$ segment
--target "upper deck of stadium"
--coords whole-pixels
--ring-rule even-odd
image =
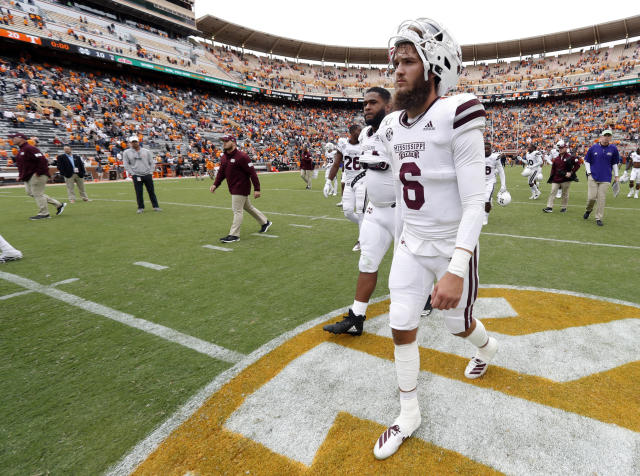
[[[203,37],[186,37],[155,22],[144,23],[151,17],[143,16],[137,21],[118,18],[106,7],[103,12],[95,4],[88,10],[47,0],[17,1],[0,0],[5,29],[64,44],[77,45],[83,54],[92,53],[101,58],[107,53],[119,62],[193,78],[247,91],[296,98],[306,96],[314,99],[355,100],[361,98],[365,89],[374,85],[393,88],[392,79],[387,68],[379,65],[386,63],[386,49],[323,45],[285,38],[254,30],[206,14],[195,22]],[[555,91],[575,88],[588,89],[607,83],[640,81],[640,45],[630,39],[640,37],[640,15],[619,20],[537,37],[483,44],[462,45],[463,59],[468,62],[458,85],[458,91],[471,92],[486,100],[508,96],[549,95]],[[36,23],[29,18],[30,13],[40,15],[41,21]],[[601,45],[618,40],[628,40],[612,47]],[[553,51],[571,51],[555,56]],[[325,64],[309,63],[324,60]],[[492,60],[485,64],[478,62]]]

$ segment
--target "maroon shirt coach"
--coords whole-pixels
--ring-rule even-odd
[[[224,136],[222,140],[224,153],[221,160],[221,164],[214,183],[209,190],[213,193],[226,178],[232,200],[232,208],[234,216],[229,235],[220,239],[224,243],[239,241],[240,230],[243,219],[243,210],[245,210],[258,221],[261,226],[260,233],[266,232],[272,223],[256,208],[252,205],[248,197],[251,191],[251,184],[253,183],[255,199],[260,198],[260,183],[252,163],[247,154],[237,148],[236,141],[233,136]]]
[[[38,214],[29,218],[33,220],[49,218],[48,204],[54,205],[57,210],[56,215],[61,214],[66,205],[48,196],[44,193],[46,184],[50,176],[49,172],[48,161],[42,152],[37,148],[29,144],[25,135],[21,133],[17,133],[9,136],[15,145],[19,146],[19,151],[15,160],[18,168],[19,176],[19,180],[25,182],[25,189],[28,195],[34,198],[38,207]]]

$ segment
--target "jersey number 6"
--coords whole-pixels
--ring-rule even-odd
[[[425,204],[424,187],[419,182],[407,180],[405,175],[409,175],[413,177],[417,177],[421,176],[421,171],[415,162],[408,162],[407,163],[403,163],[400,169],[400,180],[403,185],[403,199],[408,208],[414,210],[419,210]],[[413,197],[410,197],[409,191],[413,191]]]

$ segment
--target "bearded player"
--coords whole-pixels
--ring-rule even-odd
[[[501,187],[500,189],[500,193],[506,192],[506,181],[504,169],[502,163],[502,155],[496,152],[492,153],[491,150],[491,144],[487,141],[484,145],[485,159],[485,216],[483,221],[483,225],[488,224],[488,217],[492,208],[493,194],[496,182],[496,173],[500,178]]]
[[[468,341],[477,351],[465,370],[465,377],[474,379],[483,375],[497,350],[497,340],[489,337],[482,323],[473,317],[473,305],[478,291],[478,242],[483,220],[485,183],[483,134],[486,114],[481,103],[472,94],[461,94],[445,98],[441,97],[455,87],[462,68],[460,47],[448,32],[434,20],[422,18],[402,23],[389,42],[389,56],[395,70],[394,74],[396,111],[385,118],[377,133],[391,158],[396,188],[397,206],[400,210],[403,226],[394,254],[389,280],[390,296],[390,322],[395,349],[395,366],[400,395],[400,414],[374,445],[374,456],[379,459],[390,457],[421,424],[417,390],[420,357],[416,339],[419,317],[432,283],[437,279],[432,294],[432,306],[443,311],[444,323],[451,333]]]
[[[385,88],[373,87],[366,91],[363,104],[366,127],[360,132],[359,141],[361,149],[360,164],[366,171],[364,182],[369,201],[360,227],[359,240],[361,251],[359,263],[359,275],[356,288],[355,299],[346,317],[340,322],[324,326],[324,330],[336,334],[347,333],[361,336],[369,300],[377,285],[378,268],[395,235],[395,211],[396,203],[393,177],[390,167],[390,159],[381,147],[381,140],[376,133],[381,122],[391,109],[391,95]]]
[[[336,176],[339,168],[343,164],[343,170],[342,175],[345,181],[345,186],[341,202],[345,217],[357,225],[359,230],[363,217],[366,201],[366,190],[362,179],[365,173],[361,166],[359,161],[361,150],[359,140],[359,136],[362,129],[360,125],[354,124],[349,127],[349,137],[347,141],[338,141],[338,149],[336,153],[334,163],[328,175],[324,190],[325,197],[328,196],[328,185]],[[353,248],[353,251],[360,251],[360,245],[357,241]]]

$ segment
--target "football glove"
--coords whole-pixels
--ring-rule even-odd
[[[330,194],[331,194],[334,192],[334,188],[331,181],[330,180],[326,180],[323,190],[323,194],[325,198],[328,198]]]

